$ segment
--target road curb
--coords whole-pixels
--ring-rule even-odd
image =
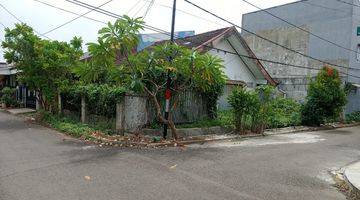
[[[356,198],[353,199],[360,199],[360,161],[347,166],[344,170],[344,178],[349,187],[350,187],[352,196]]]
[[[323,130],[332,130],[341,128],[345,128],[357,126],[360,126],[360,122],[356,123],[346,124],[342,124],[334,123],[336,124],[327,125],[319,127],[309,127],[303,126],[282,128],[276,129],[268,130],[263,134],[239,135],[234,134],[230,135],[227,134],[223,135],[204,135],[195,137],[189,140],[170,141],[163,143],[159,143],[141,144],[139,145],[144,145],[149,147],[158,146],[156,147],[165,146],[174,146],[174,144],[184,145],[197,144],[201,144],[213,142],[227,141],[243,139],[256,138],[260,138],[270,136],[286,134],[294,134],[304,132],[313,132]],[[118,141],[105,140],[101,141],[103,139],[97,138],[93,138],[98,140],[101,146],[113,146],[113,144],[120,146],[123,146],[123,143]],[[0,111],[10,114],[8,111],[0,108]],[[55,129],[53,129],[59,132],[70,137],[68,134]],[[128,143],[132,146],[138,146],[134,143]],[[15,115],[21,117],[26,118],[21,115]],[[42,126],[45,124],[36,123]],[[48,127],[52,129],[54,128]],[[89,141],[84,141],[87,142]]]

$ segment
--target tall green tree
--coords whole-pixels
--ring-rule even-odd
[[[344,107],[347,101],[346,98],[346,94],[337,70],[326,66],[319,73],[316,78],[316,80],[311,82],[308,90],[308,94],[306,98],[306,102],[302,110],[302,120],[303,124],[308,125],[314,125],[318,126],[329,120],[338,118]]]
[[[88,43],[88,50],[90,54],[90,59],[78,67],[74,69],[75,74],[79,77],[82,82],[87,83],[112,83],[121,82],[122,78],[120,71],[121,66],[121,62],[129,62],[129,56],[137,51],[136,50],[140,38],[138,36],[143,28],[144,22],[139,18],[134,19],[125,15],[113,23],[108,23],[106,27],[104,27],[98,31],[99,36],[96,43]]]
[[[222,70],[223,64],[222,60],[208,54],[200,54],[194,51],[176,45],[168,44],[161,45],[135,54],[139,39],[138,35],[143,28],[144,22],[139,18],[134,19],[125,16],[117,20],[114,24],[110,23],[99,31],[98,41],[95,43],[88,43],[88,48],[90,55],[90,59],[83,64],[73,70],[83,84],[93,83],[100,84],[106,83],[114,85],[124,86],[129,90],[146,93],[153,101],[158,121],[164,124],[168,124],[172,130],[174,138],[177,138],[176,129],[172,119],[166,120],[162,115],[162,107],[161,102],[165,88],[168,75],[170,76],[172,92],[174,97],[172,103],[172,110],[174,110],[178,101],[178,95],[183,91],[187,89],[193,89],[207,95],[211,100],[211,112],[216,114],[216,102],[222,91],[226,78]]]
[[[128,86],[133,90],[138,91],[143,91],[150,96],[154,105],[158,121],[164,124],[168,124],[171,129],[174,139],[178,138],[175,126],[171,116],[179,100],[179,95],[184,91],[188,89],[194,90],[203,93],[210,93],[218,99],[225,84],[226,77],[223,72],[223,62],[220,58],[207,54],[201,54],[196,51],[185,48],[174,44],[167,43],[162,45],[156,46],[149,50],[144,51],[130,58],[130,66],[124,67],[123,74],[127,75],[126,81]],[[165,92],[168,76],[171,81],[170,83],[172,96],[170,116],[167,121],[162,114],[162,107],[161,103]],[[213,88],[222,88],[215,90]]]
[[[31,89],[38,91],[38,99],[41,103],[44,109],[49,110],[52,108],[55,103],[57,94],[72,81],[71,68],[76,66],[82,53],[81,46],[82,42],[81,38],[74,37],[70,43],[53,40],[44,40],[35,35],[32,28],[25,24],[16,24],[14,29],[6,28],[5,31],[5,39],[2,43],[2,47],[6,50],[4,56],[8,63],[14,64],[15,66],[20,72],[18,76],[19,81],[27,85]]]

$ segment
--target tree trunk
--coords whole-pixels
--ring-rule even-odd
[[[148,93],[151,97],[155,105],[156,111],[156,115],[159,121],[164,124],[167,124],[170,128],[172,132],[172,135],[175,141],[176,140],[178,139],[177,131],[174,123],[171,118],[171,117],[167,120],[162,116],[161,111],[161,107],[157,98],[156,95],[153,94],[147,91]],[[171,113],[168,114],[171,116]]]
[[[37,95],[36,99],[37,97],[39,104],[39,109],[45,109],[43,110],[47,111],[46,103],[43,96],[42,92],[39,90],[38,89]]]
[[[343,110],[339,113],[339,119],[340,123],[344,124],[346,120],[346,118],[345,109],[341,109]]]
[[[59,115],[62,114],[62,97],[60,92],[58,92],[57,98],[58,96],[57,100],[58,106],[58,113]]]
[[[174,140],[178,140],[178,137],[176,128],[174,122],[172,120],[171,113],[170,111],[169,116],[170,116],[168,122],[168,124],[172,132],[172,133]]]

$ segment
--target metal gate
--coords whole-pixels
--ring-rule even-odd
[[[26,87],[26,106],[27,108],[31,108],[36,109],[36,92],[34,91],[28,90]]]

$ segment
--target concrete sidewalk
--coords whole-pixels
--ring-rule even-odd
[[[10,109],[3,109],[6,111],[11,114],[14,114],[15,115],[29,113],[36,112],[36,110],[27,108],[14,108]]]
[[[347,181],[351,187],[352,191],[352,192],[356,197],[360,198],[360,162],[358,162],[356,163],[351,165],[347,167],[346,168],[344,172],[344,176]]]

